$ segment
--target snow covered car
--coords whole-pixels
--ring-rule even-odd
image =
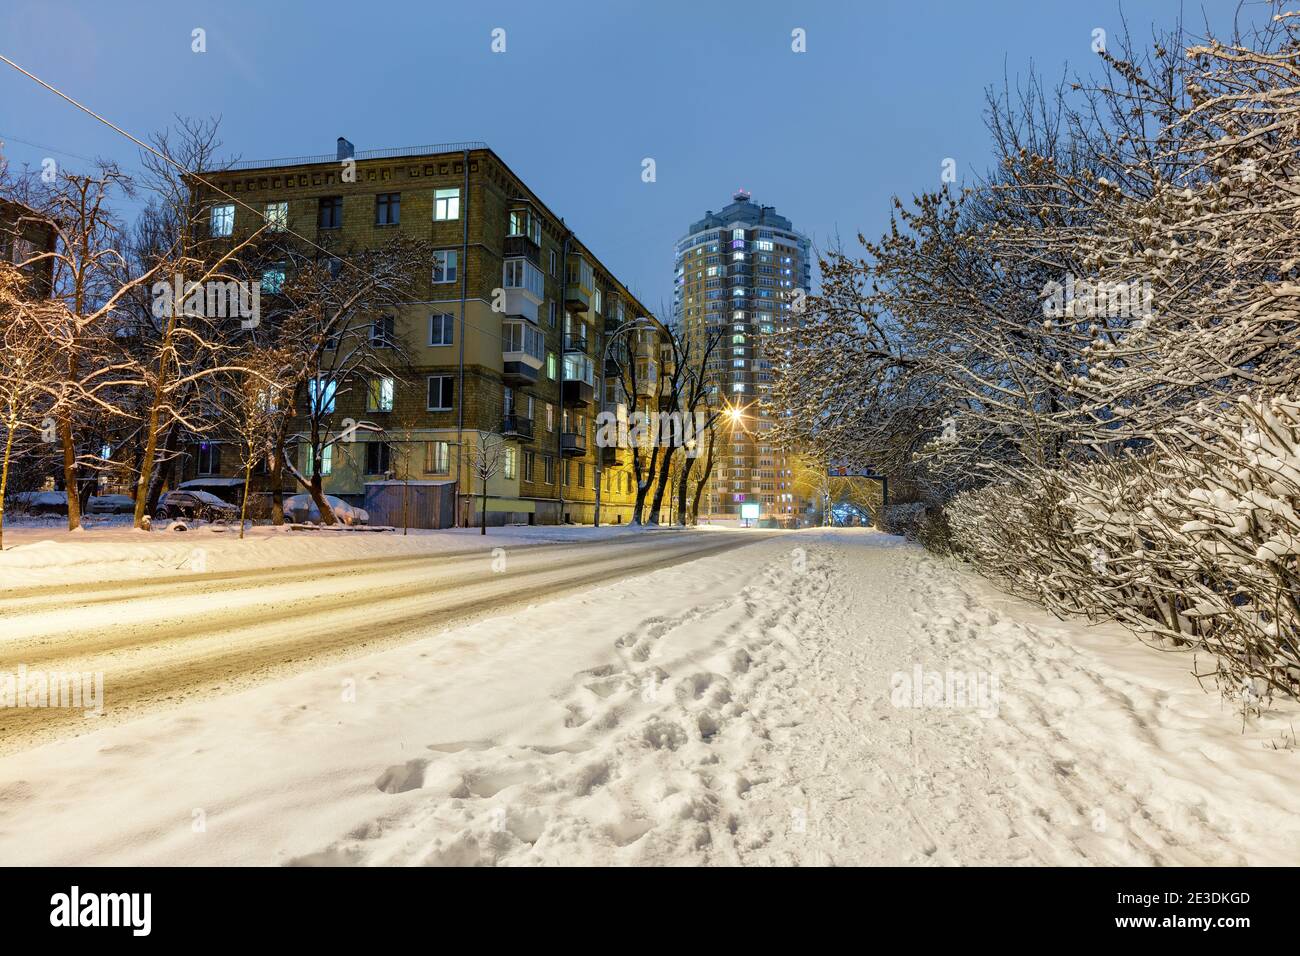
[[[160,520],[184,518],[214,521],[219,520],[238,520],[240,515],[238,508],[209,493],[195,490],[174,490],[166,493],[161,497],[154,516]]]
[[[134,514],[135,502],[129,495],[105,495],[90,497],[88,505],[88,514]]]
[[[317,522],[321,520],[319,510],[309,494],[299,494],[284,499],[283,505],[286,516],[291,516],[296,523],[306,521]],[[370,519],[368,512],[361,508],[350,505],[341,499],[331,495],[323,496],[340,523],[348,526],[368,524]]]
[[[19,492],[12,495],[10,500],[14,503],[15,509],[33,515],[67,515],[67,500],[66,493],[62,491],[40,491],[38,492]]]

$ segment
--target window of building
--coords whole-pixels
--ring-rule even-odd
[[[506,259],[503,266],[503,284],[505,288],[522,288],[532,292],[539,300],[544,294],[544,278],[540,270],[525,258]]]
[[[387,442],[369,441],[366,445],[366,475],[381,475],[386,473],[390,470],[391,447]]]
[[[558,261],[557,254],[553,249],[549,253],[549,272],[552,277],[558,277]]]
[[[287,230],[288,202],[273,202],[265,204],[264,213],[267,231],[272,232],[282,232]]]
[[[385,193],[376,195],[375,224],[379,226],[396,225],[400,223],[400,193]]]
[[[554,432],[554,405],[549,402],[546,405],[546,427],[548,432]]]
[[[540,246],[541,242],[541,220],[528,209],[517,209],[511,211],[509,215],[509,236],[525,236]]]
[[[459,211],[460,189],[458,188],[440,189],[435,190],[433,218],[437,221],[455,220],[459,218]]]
[[[260,282],[261,292],[265,294],[279,294],[282,290],[286,275],[286,266],[282,263],[278,263],[263,271]]]
[[[448,474],[450,470],[450,443],[446,441],[430,441],[425,443],[425,472],[431,474]]]
[[[323,197],[319,200],[318,209],[318,229],[337,229],[342,227],[342,205],[343,201],[341,195],[332,197]]]
[[[198,473],[202,475],[218,474],[220,470],[220,446],[212,442],[204,442],[199,444],[197,457]]]
[[[524,455],[523,468],[523,481],[530,482],[534,481],[536,452],[526,451]]]
[[[429,345],[434,346],[448,346],[454,344],[455,317],[448,313],[435,313],[430,316]]]
[[[548,319],[550,327],[555,328],[557,321],[557,303],[553,300],[548,303]]]
[[[585,487],[586,483],[586,468],[585,463],[579,463],[577,467],[578,481],[578,487]]]
[[[512,480],[516,478],[517,462],[517,449],[513,446],[507,446],[505,450],[503,466],[503,473],[505,479]]]
[[[233,232],[235,209],[234,204],[213,205],[210,214],[210,234],[214,237],[230,237]]]
[[[320,473],[323,478],[332,475],[333,444],[326,444],[321,449],[321,468]],[[311,446],[307,445],[305,449],[304,474],[309,478],[313,476],[314,459]]]
[[[381,316],[372,320],[369,332],[369,340],[372,347],[386,349],[395,347],[395,316]]]
[[[332,413],[335,409],[335,402],[337,387],[337,381],[317,378],[308,382],[309,404],[313,414],[325,414]]]
[[[546,360],[547,364],[547,377],[553,380],[556,379],[557,368],[556,361],[556,357],[554,353],[548,351]]]
[[[368,389],[367,406],[368,411],[375,412],[393,412],[395,387],[393,377],[378,377],[370,380]]]
[[[427,410],[432,411],[450,411],[454,406],[454,377],[450,375],[438,375],[428,377],[428,387]]]
[[[453,250],[441,250],[433,252],[432,283],[448,283],[456,281],[458,264],[458,253]]]

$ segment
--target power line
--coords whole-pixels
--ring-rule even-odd
[[[267,216],[239,198],[230,194],[195,171],[189,169],[169,156],[163,154],[150,145],[24,68],[1,53],[0,60],[7,64],[39,85],[111,129],[138,146],[179,170],[183,174],[202,184],[215,193],[246,209],[265,221],[269,221]],[[372,279],[376,277],[349,260],[339,256],[310,239],[286,227],[277,230],[296,238],[310,247]],[[499,333],[469,321],[467,315],[462,315],[462,322],[491,337]],[[412,298],[405,298],[401,304],[420,305],[426,303]],[[462,301],[462,312],[466,313],[467,299]],[[459,268],[468,268],[468,263],[462,263]]]

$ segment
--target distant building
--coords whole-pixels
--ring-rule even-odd
[[[47,218],[29,207],[0,197],[0,260],[21,264],[42,252],[52,252],[56,249],[57,233],[55,227]],[[31,277],[30,291],[33,298],[48,298],[52,292],[53,258],[47,258],[26,267]]]
[[[772,363],[764,347],[764,336],[791,325],[798,293],[809,293],[811,278],[810,243],[774,207],[754,204],[748,191],[735,192],[732,203],[716,213],[709,211],[676,243],[673,321],[684,337],[699,343],[711,332],[724,331],[724,337],[709,366],[717,399],[727,411],[720,422],[719,446],[711,479],[700,504],[701,519],[739,519],[743,504],[759,503],[761,519],[792,525],[804,509],[794,489],[794,462],[766,439],[773,421],[764,408],[772,383]]]

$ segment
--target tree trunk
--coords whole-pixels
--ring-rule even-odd
[[[677,491],[677,512],[681,525],[687,525],[693,523],[688,519],[687,504],[689,477],[696,459],[688,455],[685,460],[679,477]]]
[[[81,517],[78,494],[78,469],[70,419],[66,413],[60,415],[58,425],[59,435],[62,447],[65,496],[67,500],[68,522],[69,531],[80,527]]]
[[[2,467],[0,467],[0,551],[3,551],[3,534],[5,498],[16,422],[10,420],[8,427]]]
[[[695,522],[698,522],[699,504],[710,477],[714,463],[715,442],[712,430],[710,434],[707,450],[704,470],[696,486],[692,508],[692,512]]]
[[[649,525],[657,527],[660,523],[660,518],[664,496],[671,477],[670,463],[676,448],[670,445],[663,451],[663,459],[656,484],[649,517]]]
[[[240,539],[245,538],[244,529],[247,512],[247,506],[251,480],[252,458],[251,453],[246,462],[242,501],[241,502],[241,510]]]
[[[322,478],[320,474],[321,460],[317,456],[314,460],[313,473],[310,480],[309,489],[310,495],[318,510],[322,524],[332,526],[338,523],[338,519],[324,496]]]
[[[481,509],[481,519],[480,523],[481,531],[481,535],[486,535],[486,517],[487,493],[487,479],[485,478],[483,482],[484,489],[483,491]]]
[[[270,477],[272,485],[272,501],[271,516],[273,526],[283,526],[285,522],[283,506],[283,435],[278,435],[275,439],[270,468]]]

